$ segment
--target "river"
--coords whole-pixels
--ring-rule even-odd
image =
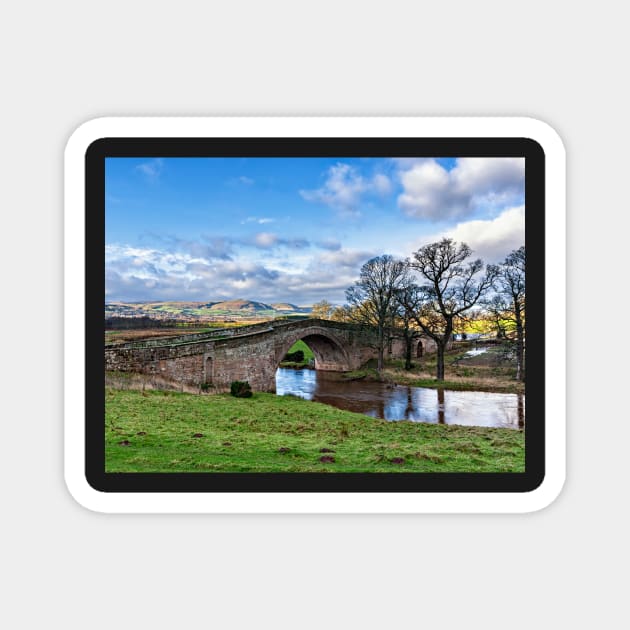
[[[276,374],[276,394],[281,395],[291,394],[307,399],[331,405],[338,408],[388,420],[408,420],[416,422],[455,424],[472,426],[522,428],[524,424],[525,412],[525,395],[466,391],[456,391],[400,385],[392,386],[382,383],[359,380],[351,381],[340,381],[338,374],[321,372],[310,369],[299,370],[279,367]]]

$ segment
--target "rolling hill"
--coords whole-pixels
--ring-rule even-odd
[[[258,320],[271,319],[276,317],[307,316],[311,311],[311,307],[301,307],[288,303],[279,303],[269,304],[255,300],[237,299],[236,300],[220,301],[194,302],[164,301],[131,303],[123,302],[110,302],[105,305],[105,317],[148,317],[158,320],[168,319],[186,321],[200,320],[219,321],[226,321],[244,319],[249,320],[254,319]]]

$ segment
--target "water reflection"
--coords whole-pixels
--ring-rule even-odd
[[[279,368],[276,375],[276,390],[279,395],[292,394],[339,408],[389,420],[408,420],[420,422],[477,426],[523,428],[525,420],[525,395],[447,390],[390,385],[363,381],[340,381],[338,374],[305,370]]]
[[[445,398],[443,389],[437,389],[437,399],[438,421],[439,424],[445,424]]]

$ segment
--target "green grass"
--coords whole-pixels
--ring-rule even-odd
[[[307,362],[310,360],[314,359],[314,355],[312,351],[306,343],[302,340],[298,340],[289,350],[289,352],[295,352],[301,350],[304,354],[304,358]]]
[[[384,421],[289,396],[257,393],[250,399],[239,399],[226,395],[198,395],[159,391],[139,391],[106,389],[106,471],[111,472],[459,472],[522,472],[524,468],[524,433],[518,430]],[[321,457],[333,458],[335,461],[321,462]]]
[[[304,359],[302,362],[282,361],[280,364],[281,367],[294,368],[302,368],[310,365],[310,364],[314,359],[314,355],[312,351],[304,341],[299,340],[289,349],[288,353],[292,353],[301,350],[304,355]]]

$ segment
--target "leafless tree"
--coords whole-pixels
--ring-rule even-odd
[[[419,286],[411,281],[409,276],[400,288],[395,292],[396,310],[396,318],[394,322],[395,326],[402,329],[403,336],[405,343],[405,364],[404,368],[409,371],[412,367],[412,356],[413,342],[420,334],[420,330],[415,322],[415,314],[421,308],[423,297],[423,292]]]
[[[326,300],[323,300],[319,302],[312,305],[311,317],[320,319],[324,319],[328,320],[331,319],[335,309],[334,305]]]
[[[359,279],[355,284],[346,291],[346,297],[348,304],[347,312],[353,321],[376,328],[377,336],[377,368],[379,372],[383,369],[384,361],[384,349],[387,337],[387,332],[392,323],[396,305],[395,296],[396,292],[404,283],[407,273],[406,265],[403,261],[399,261],[388,255],[383,255],[371,259],[362,266]]]
[[[508,329],[516,335],[516,359],[517,365],[516,380],[525,381],[525,367],[524,363],[525,351],[525,247],[523,246],[516,250],[512,251],[501,264],[492,267],[495,276],[493,284],[496,293],[486,304],[486,308],[500,324],[504,330]]]
[[[472,253],[471,247],[464,243],[458,243],[449,238],[444,238],[440,241],[426,245],[414,253],[408,263],[409,268],[417,272],[424,283],[420,287],[422,294],[421,306],[415,310],[414,319],[423,332],[435,341],[437,348],[437,380],[444,380],[444,354],[453,333],[455,321],[464,317],[467,311],[477,304],[491,286],[497,272],[495,267],[488,266],[484,273],[484,262],[480,259],[465,263]]]

